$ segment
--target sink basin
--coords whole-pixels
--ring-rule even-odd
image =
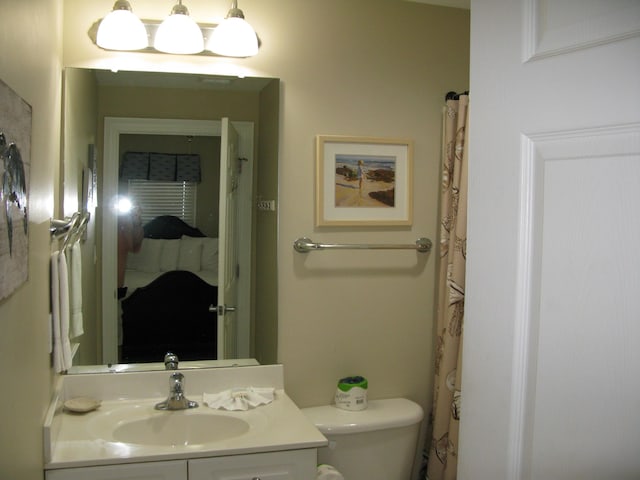
[[[88,427],[94,436],[112,442],[153,446],[184,446],[209,444],[234,438],[245,434],[265,421],[254,415],[241,416],[230,412],[216,412],[207,410],[156,411],[152,405],[144,406],[137,405],[123,407],[101,412],[88,422]]]
[[[204,444],[232,438],[248,432],[249,424],[241,419],[227,416],[206,414],[192,414],[186,415],[181,412],[171,412],[167,415],[124,422],[113,430],[113,439],[119,442],[149,445],[183,445]]]

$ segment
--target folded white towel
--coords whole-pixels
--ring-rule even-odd
[[[75,242],[70,251],[70,328],[70,337],[72,338],[80,336],[84,333],[83,326],[82,299],[82,275],[81,248],[79,242]]]
[[[234,410],[247,410],[261,405],[270,403],[274,400],[275,394],[275,389],[267,387],[266,388],[249,387],[245,388],[235,388],[212,394],[203,393],[203,402],[211,408],[217,409]]]
[[[66,264],[66,259],[63,253],[55,251],[51,256],[51,295],[53,330],[53,358],[54,370],[59,373],[70,368],[72,363],[69,336],[68,282]]]
[[[53,360],[54,370],[58,373],[63,371],[63,359],[60,326],[60,307],[59,284],[59,253],[57,251],[51,254],[51,277],[50,281],[51,287],[51,304],[52,312],[53,334]]]
[[[62,346],[63,362],[63,370],[68,370],[72,365],[72,358],[71,347],[69,338],[70,318],[69,285],[68,266],[66,256],[63,249],[59,254],[59,278],[60,284],[59,288],[60,298],[60,334]]]

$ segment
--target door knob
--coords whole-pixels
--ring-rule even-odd
[[[218,316],[223,316],[227,313],[233,312],[236,311],[236,307],[224,305],[218,305],[216,306],[212,305],[209,307],[209,311],[217,313]]]

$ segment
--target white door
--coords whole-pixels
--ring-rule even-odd
[[[237,210],[239,181],[239,173],[238,134],[227,118],[223,118],[221,133],[220,177],[219,240],[218,306],[218,359],[229,358],[237,358],[237,321],[238,291],[238,233]]]
[[[640,2],[636,0],[486,0],[471,3],[470,161],[468,246],[459,463],[459,479],[640,479]]]

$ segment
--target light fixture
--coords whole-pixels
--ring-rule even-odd
[[[170,15],[161,23],[156,32],[154,44],[155,49],[162,52],[176,54],[195,54],[204,51],[204,41],[202,33],[199,26],[189,15],[188,9],[182,4],[182,0],[179,0],[172,10]]]
[[[258,54],[258,41],[256,33],[249,23],[244,18],[244,14],[237,6],[237,0],[233,0],[229,11],[226,17],[214,30],[208,41],[207,50],[219,55],[234,57],[248,57]]]
[[[146,48],[148,44],[147,32],[141,20],[133,13],[128,0],[116,0],[113,9],[100,23],[97,33],[96,41],[97,45],[105,49],[120,50],[138,50]]]
[[[162,21],[148,19],[143,22],[133,14],[129,0],[115,0],[113,10],[100,21],[95,39],[96,46],[110,50],[143,50],[156,53],[217,55],[231,57],[249,57],[257,54],[259,47],[257,34],[245,20],[243,12],[237,7],[237,0],[232,0],[231,6],[224,20],[218,25],[196,23],[180,0],[173,7],[169,16]]]

